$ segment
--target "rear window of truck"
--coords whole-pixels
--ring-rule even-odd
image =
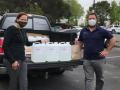
[[[34,17],[35,18],[30,18],[28,19],[28,23],[27,24],[24,28],[28,29],[39,30],[49,30],[49,26],[46,19],[42,18],[38,18]],[[2,26],[2,29],[6,29],[10,26],[15,24],[15,21],[16,17],[11,17],[13,16],[9,17],[6,17]]]

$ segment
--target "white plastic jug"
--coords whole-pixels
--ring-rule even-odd
[[[46,44],[46,54],[47,56],[46,61],[51,62],[58,61],[59,60],[58,51],[58,44],[56,43],[52,43],[50,42]]]
[[[71,60],[71,45],[68,43],[64,43],[66,42],[62,43],[64,42],[60,43],[59,44],[59,48],[58,53],[59,51],[59,57],[60,61],[67,61]]]
[[[46,57],[45,54],[46,56],[45,51],[45,44],[35,43],[32,45],[32,50],[31,59],[32,61],[37,63],[38,62],[45,62]]]

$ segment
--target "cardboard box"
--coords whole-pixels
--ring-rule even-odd
[[[76,60],[81,58],[80,46],[78,45],[72,45],[71,50],[72,48],[71,52],[72,50],[72,60]]]
[[[25,46],[25,55],[31,55],[32,47],[32,46],[29,47]]]
[[[41,34],[31,33],[27,33],[27,36],[32,36],[37,37],[38,36],[43,37],[47,37],[50,38],[48,37],[50,36]]]
[[[50,41],[49,38],[49,36],[47,35],[39,34],[31,33],[27,33],[28,39],[30,41],[37,41],[41,40],[42,43],[46,43]]]

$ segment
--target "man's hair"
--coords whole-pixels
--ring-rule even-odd
[[[15,21],[16,23],[18,18],[19,19],[21,16],[25,15],[28,16],[27,13],[23,12],[22,12],[18,13],[18,14]]]
[[[90,13],[87,15],[87,19],[90,15],[95,15],[97,19],[97,14],[94,12]]]

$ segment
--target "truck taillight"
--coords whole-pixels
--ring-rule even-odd
[[[0,38],[0,55],[3,55],[4,53],[4,51],[2,45],[3,47],[4,38]]]

